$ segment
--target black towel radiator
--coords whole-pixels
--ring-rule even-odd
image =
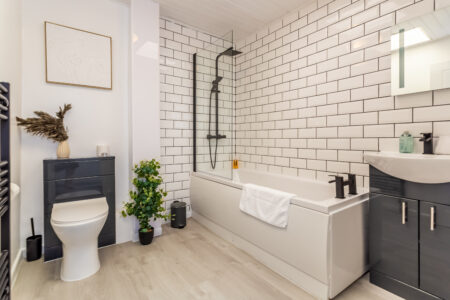
[[[10,285],[11,281],[10,274],[10,195],[10,111],[10,84],[2,81],[0,84],[0,227],[1,225],[0,234],[0,300],[5,300],[10,299]]]

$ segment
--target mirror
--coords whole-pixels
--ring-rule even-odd
[[[391,95],[397,95],[407,94],[439,89],[450,88],[450,6],[449,7],[409,20],[394,26],[391,37]]]

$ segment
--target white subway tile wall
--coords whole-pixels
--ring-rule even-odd
[[[368,185],[368,165],[363,162],[363,152],[384,150],[398,151],[398,138],[405,130],[409,130],[415,138],[416,152],[422,151],[418,138],[421,132],[434,131],[435,136],[450,135],[450,89],[395,97],[390,96],[390,27],[396,23],[427,13],[450,4],[449,0],[333,0],[319,0],[288,15],[236,44],[237,48],[244,53],[236,58],[236,155],[244,167],[323,180],[327,180],[329,174],[351,172],[357,174],[359,185]]]
[[[201,52],[199,59],[201,66],[198,75],[198,127],[201,133],[206,136],[205,129],[207,125],[209,108],[208,104],[212,78],[214,73],[214,59],[219,49],[223,51],[224,43],[221,39],[165,19],[160,18],[160,84],[161,88],[160,101],[161,142],[161,172],[164,182],[164,188],[168,192],[165,205],[167,209],[174,200],[189,202],[189,175],[192,170],[193,156],[193,53]],[[231,126],[232,118],[228,116],[231,109],[232,77],[230,70],[230,63],[220,63],[220,75],[224,77],[221,86],[224,92],[220,97],[229,97],[220,101],[221,111],[220,120],[223,124],[224,133],[231,137]],[[209,153],[205,152],[207,147],[204,143],[199,145],[199,152],[204,155],[197,156],[200,162],[209,161]],[[219,147],[219,162],[223,160],[224,147]]]

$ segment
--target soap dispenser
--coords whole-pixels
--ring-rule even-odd
[[[405,131],[400,137],[399,145],[399,149],[400,153],[412,153],[414,149],[414,140],[411,134],[407,131]]]

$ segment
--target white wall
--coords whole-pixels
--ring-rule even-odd
[[[96,143],[110,144],[111,154],[116,156],[116,209],[120,210],[122,203],[128,199],[129,180],[128,117],[129,83],[129,3],[119,0],[76,0],[39,0],[39,1],[23,1],[23,97],[22,116],[30,117],[36,109],[54,113],[65,103],[71,103],[73,108],[67,115],[65,122],[69,129],[69,140],[72,157],[95,156]],[[107,90],[51,84],[45,83],[44,24],[44,20],[111,36],[113,45],[113,90]],[[22,190],[21,242],[23,247],[25,239],[30,234],[29,217],[35,217],[37,233],[43,233],[43,173],[42,162],[44,158],[55,157],[57,144],[22,132],[22,155],[21,176]],[[131,220],[121,218],[117,213],[116,218],[117,243],[132,239],[130,227]]]
[[[0,2],[0,39],[5,46],[0,47],[0,81],[10,82],[11,102],[10,119],[14,120],[16,115],[20,114],[21,108],[21,13],[21,1],[13,0],[4,0]],[[16,125],[15,121],[11,121],[11,142],[10,146],[11,152],[11,181],[20,185],[20,132]],[[19,231],[20,213],[20,194],[11,205],[11,254],[12,262],[14,262],[20,247]]]
[[[160,159],[160,150],[159,93],[159,4],[149,0],[131,0],[130,4],[131,48],[131,72],[130,77],[131,83],[130,116],[131,120],[130,125],[130,161],[132,165],[137,164],[143,160]],[[155,229],[155,235],[162,234],[161,221],[152,224]],[[133,240],[137,240],[138,222],[135,222],[135,227]],[[130,176],[135,176],[131,172]]]
[[[326,180],[329,174],[353,172],[358,175],[358,183],[368,185],[369,166],[364,162],[363,155],[365,151],[398,151],[398,139],[404,130],[409,130],[416,139],[416,152],[422,152],[422,144],[417,141],[421,132],[433,132],[435,137],[450,134],[450,89],[392,97],[390,91],[390,42],[391,26],[406,19],[428,13],[450,4],[449,0],[318,0],[289,14],[239,42],[237,48],[245,53],[237,57],[236,118],[237,154],[244,166],[273,172]]]

